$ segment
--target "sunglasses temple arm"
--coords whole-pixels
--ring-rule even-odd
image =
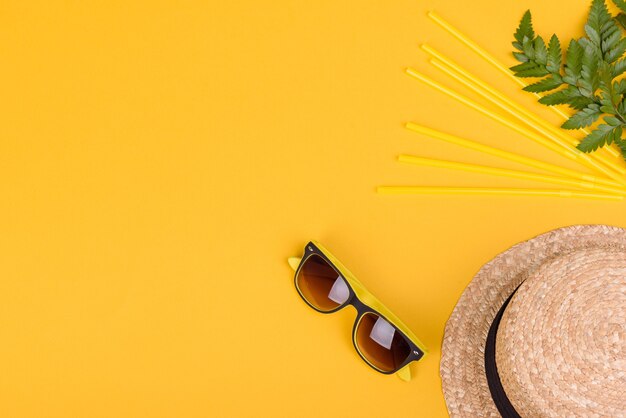
[[[406,382],[410,381],[411,380],[411,376],[410,363],[406,365],[401,369],[396,372],[396,375],[402,380]]]
[[[291,268],[295,271],[296,271],[301,261],[301,258],[299,257],[291,257],[287,260]]]

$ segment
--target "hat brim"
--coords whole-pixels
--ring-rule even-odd
[[[575,251],[606,247],[617,247],[626,248],[626,229],[602,225],[580,225],[557,229],[516,245],[497,256],[481,268],[464,291],[453,311],[445,327],[440,368],[442,387],[448,411],[452,417],[501,417],[492,398],[485,371],[485,346],[490,327],[500,309],[522,282],[549,259]]]

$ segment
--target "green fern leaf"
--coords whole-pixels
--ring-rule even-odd
[[[524,92],[525,91],[536,93],[548,91],[555,89],[562,85],[563,81],[559,74],[552,74],[551,76],[547,77],[540,81],[529,85],[523,88]]]
[[[527,62],[529,61],[528,57],[524,54],[519,52],[513,52],[514,57],[520,62]]]
[[[530,10],[527,10],[524,14],[516,31],[514,35],[515,38],[519,44],[524,44],[525,39],[530,40],[534,39],[535,35],[532,24],[532,19]]]
[[[530,12],[525,13],[514,35],[513,47],[516,49],[513,53],[519,64],[511,68],[517,77],[536,77],[541,79],[523,88],[526,91],[536,93],[548,93],[538,101],[549,106],[565,104],[578,111],[562,124],[563,129],[579,129],[592,126],[603,116],[605,120],[581,141],[578,148],[585,152],[590,152],[607,144],[618,143],[626,160],[626,139],[621,139],[626,122],[626,79],[615,80],[626,73],[626,37],[621,30],[626,28],[626,0],[613,0],[622,12],[612,17],[607,7],[606,0],[592,0],[587,20],[584,26],[586,36],[570,40],[564,57],[558,37],[553,34],[547,45],[541,36],[537,36],[533,30]]]
[[[605,124],[601,124],[581,141],[577,147],[580,150],[584,152],[591,152],[605,145],[609,145],[614,142],[620,140],[622,132],[622,126],[615,127]]]
[[[584,51],[582,58],[580,77],[578,85],[582,94],[587,97],[592,97],[596,90],[598,89],[600,81],[598,72],[599,58],[597,52],[594,48],[587,46]]]
[[[542,65],[547,65],[547,57],[548,53],[545,42],[542,37],[538,36],[534,41],[534,45],[535,59],[536,62]]]
[[[550,74],[545,67],[546,66],[540,65],[533,61],[528,61],[510,68],[514,71],[516,76],[521,77],[541,77]]]
[[[567,103],[570,107],[576,110],[581,110],[588,106],[589,105],[596,102],[597,98],[593,98],[587,97],[581,95],[581,96],[574,97],[568,102]]]
[[[617,25],[611,20],[606,24],[604,29],[601,35],[602,40],[601,43],[601,48],[603,52],[609,51],[615,47],[620,40],[622,36],[621,31]]]
[[[593,103],[578,112],[568,119],[562,126],[562,128],[567,129],[578,129],[586,127],[591,125],[598,119],[601,114],[599,105]]]
[[[622,58],[614,63],[612,67],[612,74],[613,78],[615,78],[626,72],[626,58]]]
[[[601,40],[600,33],[594,28],[589,25],[585,25],[584,29],[587,36],[590,41],[597,46],[600,46]]]
[[[624,13],[619,13],[616,17],[615,15],[615,19],[622,28],[626,29],[626,14]]]
[[[575,40],[571,40],[568,47],[566,55],[566,62],[564,70],[566,77],[570,78],[574,82],[566,81],[571,84],[575,84],[578,78],[582,68],[582,58],[584,54],[584,50],[580,44]]]
[[[547,95],[538,100],[539,102],[545,105],[549,106],[569,103],[573,99],[582,96],[580,92],[577,88],[572,86],[569,86],[564,89],[555,92]]]
[[[546,69],[552,73],[558,73],[561,68],[562,56],[562,52],[559,39],[556,35],[553,35],[550,40],[548,48]]]
[[[626,38],[622,38],[613,48],[609,50],[604,54],[604,58],[606,62],[611,63],[615,62],[617,60],[622,57],[622,56],[626,51]],[[621,31],[619,34],[621,38]]]
[[[521,78],[538,77],[542,77],[551,73],[546,69],[546,67],[542,65],[536,65],[532,68],[516,72],[516,76]]]
[[[614,127],[623,125],[623,124],[617,117],[611,116],[606,116],[605,118],[604,116],[604,121],[609,125]]]
[[[625,94],[626,92],[626,79],[622,79],[622,80],[613,83],[613,91],[617,94]]]
[[[526,40],[523,44],[522,51],[529,59],[530,60],[534,60],[535,58],[534,42],[530,41],[531,40]]]
[[[517,65],[510,68],[513,72],[518,72],[528,70],[536,67],[538,65],[535,63],[530,61],[526,61],[526,62]]]
[[[611,16],[608,11],[607,7],[604,0],[593,0],[591,5],[589,14],[587,22],[585,26],[585,30],[590,29],[598,35],[597,42],[590,36],[590,40],[596,43],[596,45],[600,46],[600,38],[599,36],[602,32],[604,25],[611,20]]]

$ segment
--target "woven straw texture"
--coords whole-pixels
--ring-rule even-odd
[[[499,309],[515,289],[520,286],[506,310],[499,329],[496,345],[496,360],[504,389],[516,410],[524,417],[626,417],[626,398],[623,394],[626,381],[626,230],[602,225],[564,227],[516,245],[483,266],[465,290],[446,325],[440,370],[443,390],[449,412],[452,417],[500,417],[492,400],[485,375],[484,350],[488,331]]]

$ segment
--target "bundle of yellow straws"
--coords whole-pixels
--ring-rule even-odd
[[[620,153],[613,147],[605,147],[590,155],[576,149],[577,140],[558,128],[514,102],[503,94],[430,46],[422,44],[422,49],[431,56],[430,62],[436,67],[506,113],[507,117],[493,111],[439,83],[411,68],[406,69],[407,74],[551,150],[567,158],[578,162],[593,170],[598,175],[590,175],[492,147],[429,128],[412,122],[405,125],[408,129],[417,133],[552,173],[544,174],[405,155],[397,157],[400,162],[416,165],[454,169],[506,177],[532,180],[571,187],[575,190],[494,188],[434,187],[418,186],[379,186],[377,192],[387,194],[454,194],[477,195],[519,195],[569,197],[610,200],[622,200],[626,194],[626,170],[619,160]],[[433,21],[494,67],[521,85],[526,86],[523,80],[518,78],[503,64],[432,10],[428,15]],[[567,120],[568,116],[555,106],[550,108]]]

